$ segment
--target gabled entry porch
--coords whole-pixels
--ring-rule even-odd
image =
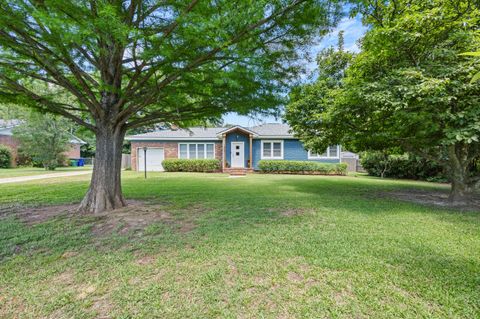
[[[253,139],[257,134],[243,127],[235,126],[218,133],[220,138],[221,136],[223,153],[222,160],[222,171],[227,172],[233,175],[244,175],[248,171],[253,171]]]

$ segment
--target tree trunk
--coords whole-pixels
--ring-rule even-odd
[[[466,204],[469,200],[472,190],[470,186],[470,180],[468,168],[468,162],[467,158],[468,154],[468,149],[462,145],[455,144],[448,147],[449,164],[448,168],[450,172],[451,182],[451,190],[450,194],[449,199],[452,204],[458,205],[462,205]]]
[[[96,151],[90,187],[77,210],[82,213],[100,213],[104,211],[112,210],[126,206],[126,202],[123,196],[121,188],[121,167],[122,147],[125,134],[125,130],[120,127],[112,127],[108,125],[97,125],[96,142]]]

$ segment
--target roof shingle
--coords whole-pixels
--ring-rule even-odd
[[[193,127],[188,129],[168,130],[161,130],[127,137],[128,140],[163,139],[205,139],[217,139],[219,133],[228,128],[222,127],[209,128],[197,127]],[[287,124],[273,123],[269,123],[251,127],[247,127],[245,128],[258,134],[259,137],[281,137],[290,138],[294,136],[290,132],[290,128]]]

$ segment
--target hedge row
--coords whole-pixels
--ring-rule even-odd
[[[347,164],[343,163],[324,163],[309,161],[296,161],[274,160],[260,160],[258,166],[261,172],[266,173],[274,173],[297,174],[307,174],[330,175],[346,175],[347,171]]]
[[[219,171],[221,166],[219,160],[215,159],[167,159],[162,162],[163,169],[168,172],[214,172]]]
[[[442,182],[448,181],[448,177],[441,165],[433,161],[427,160],[409,153],[400,155],[394,154],[386,154],[378,151],[376,152],[366,152],[362,154],[361,159],[362,167],[367,171],[369,175],[381,177],[422,180]]]

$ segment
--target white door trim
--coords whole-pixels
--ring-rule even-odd
[[[231,144],[231,167],[234,168],[244,168],[245,166],[245,143],[240,141],[232,141]],[[238,160],[234,161],[234,157],[236,160],[237,156],[235,154],[235,145],[240,145],[240,152],[241,156],[239,156]]]

